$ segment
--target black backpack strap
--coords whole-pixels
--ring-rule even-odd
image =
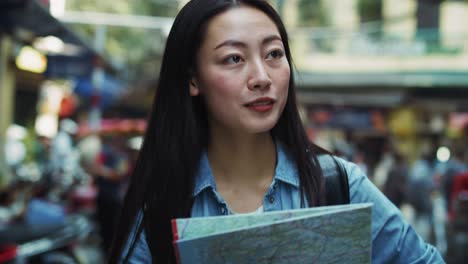
[[[328,205],[332,205],[349,204],[350,202],[349,187],[348,176],[342,162],[338,161],[333,155],[323,154],[318,156],[319,163],[322,169],[325,181],[326,203]]]

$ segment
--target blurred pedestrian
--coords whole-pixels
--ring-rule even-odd
[[[363,173],[367,175],[368,173],[368,166],[365,160],[365,155],[363,151],[359,150],[358,150],[353,157],[352,161],[363,171]]]
[[[441,174],[441,178],[442,190],[446,204],[447,211],[451,211],[451,202],[450,204],[451,197],[454,178],[457,175],[463,172],[468,171],[468,163],[465,158],[468,156],[467,151],[463,148],[466,146],[462,146],[454,148],[453,154],[449,160],[445,164],[443,172]]]
[[[387,182],[388,176],[395,163],[395,156],[394,158],[395,151],[393,146],[394,145],[389,142],[385,142],[384,146],[383,144],[382,154],[380,159],[377,163],[375,167],[374,172],[373,183],[381,190],[385,189],[384,188],[385,183]]]
[[[430,153],[423,153],[413,164],[410,170],[407,193],[408,202],[413,207],[415,214],[414,224],[417,231],[423,238],[427,240],[431,239],[432,234],[433,216],[433,204],[431,195],[434,190],[434,177],[435,173],[434,166],[434,159]]]
[[[408,178],[409,170],[406,160],[401,153],[394,153],[394,163],[392,167],[389,171],[383,189],[384,193],[399,209],[406,200],[407,186],[407,182]]]
[[[88,165],[87,170],[94,178],[97,188],[96,207],[100,233],[102,240],[102,249],[107,253],[110,247],[112,239],[116,231],[117,223],[121,208],[122,202],[121,192],[122,184],[128,172],[128,160],[126,154],[119,149],[119,138],[113,135],[102,135],[101,149],[96,158],[95,163]]]
[[[168,37],[155,98],[144,141],[127,194],[120,225],[110,259],[110,263],[171,263],[175,261],[171,223],[171,219],[183,217],[198,217],[253,212],[295,209],[312,206],[326,205],[323,172],[318,157],[327,152],[309,142],[298,112],[295,94],[293,72],[287,34],[279,16],[267,2],[262,0],[191,0],[178,14]],[[372,202],[372,261],[376,263],[444,262],[435,248],[423,242],[403,218],[396,207],[373,185],[356,165],[338,158],[334,158],[343,169],[339,176],[349,180],[350,203]]]
[[[59,130],[55,137],[51,139],[50,154],[50,168],[52,185],[50,186],[49,197],[52,200],[58,201],[64,198],[72,188],[78,184],[85,182],[90,179],[81,166],[81,156],[76,144],[75,138],[78,131],[78,126],[72,119],[64,119],[60,121]]]

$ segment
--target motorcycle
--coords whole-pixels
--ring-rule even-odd
[[[1,194],[0,207],[0,263],[81,263],[75,249],[85,241],[93,230],[94,226],[88,217],[77,208],[69,205],[75,203],[73,199],[56,199],[60,197],[66,197],[72,188],[68,185],[66,190],[60,185],[54,184],[50,181],[42,182],[38,180],[44,176],[44,172],[31,165],[18,167],[16,181],[8,189]],[[38,178],[37,174],[42,174]]]
[[[60,224],[50,224],[46,225],[42,224],[20,223],[9,225],[6,228],[0,229],[0,263],[79,263],[73,253],[75,245],[86,238],[91,230],[91,226],[86,217],[78,215],[72,215],[67,217],[64,223]]]

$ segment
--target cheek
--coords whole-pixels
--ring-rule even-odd
[[[201,92],[209,111],[211,114],[223,112],[227,103],[230,101],[230,90],[227,84],[228,80],[225,77],[218,74],[213,74],[210,78],[205,80]]]
[[[231,98],[232,94],[235,89],[234,85],[235,85],[236,81],[229,77],[219,73],[217,74],[213,74],[211,79],[207,82],[206,83],[206,88],[205,86],[207,96],[214,99],[224,99]]]
[[[224,93],[228,90],[226,86],[227,86],[229,79],[228,81],[227,77],[220,74],[219,74],[215,76],[212,81],[213,82],[213,86],[216,87],[217,91],[221,92],[219,93]]]
[[[278,85],[280,92],[282,92],[286,94],[288,93],[290,77],[290,72],[289,67],[285,67],[282,71],[280,71],[275,75],[276,81],[276,82]]]
[[[278,90],[277,89],[278,95],[278,97],[281,98],[280,102],[280,106],[281,112],[283,111],[287,101],[289,88],[290,74],[289,67],[288,67],[280,71],[279,70],[275,76],[275,80],[277,84]]]

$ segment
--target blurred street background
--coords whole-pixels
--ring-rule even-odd
[[[140,146],[157,81],[165,42],[175,16],[187,0],[120,0],[106,1],[84,0],[1,0],[0,5],[0,264],[16,258],[16,263],[104,263],[128,180]],[[462,263],[468,256],[468,108],[468,0],[269,0],[281,15],[287,27],[295,65],[297,90],[301,113],[311,141],[359,165],[412,224],[420,235],[439,249],[448,263]]]

